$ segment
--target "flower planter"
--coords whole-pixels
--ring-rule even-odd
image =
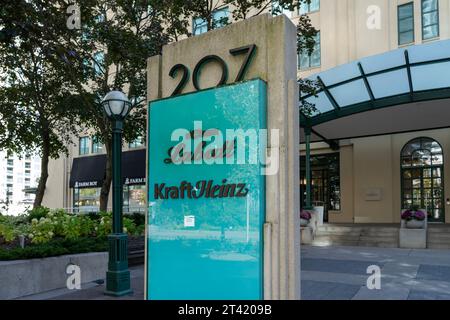
[[[413,220],[406,221],[406,228],[409,229],[423,229],[424,227],[425,220],[420,221],[415,219],[411,219]]]
[[[302,218],[300,218],[300,225],[301,227],[305,227],[308,226],[309,222],[310,221]]]

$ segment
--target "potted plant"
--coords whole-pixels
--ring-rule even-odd
[[[420,229],[424,228],[424,226],[426,215],[422,210],[420,210],[416,207],[412,207],[411,209],[405,210],[402,214],[401,218],[406,222],[405,224],[406,228],[413,229]]]
[[[307,211],[303,210],[301,210],[300,215],[300,223],[301,227],[306,227],[309,223],[312,217],[311,213]]]

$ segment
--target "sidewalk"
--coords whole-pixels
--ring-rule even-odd
[[[83,284],[81,290],[60,289],[21,298],[20,300],[144,300],[144,265],[139,265],[137,266],[130,267],[131,279],[131,284],[133,291],[132,295],[120,297],[113,297],[104,295],[105,283],[101,284],[93,283]]]
[[[302,270],[301,274],[302,286],[302,298],[306,300],[321,300],[325,299],[346,300],[354,299],[359,300],[450,300],[450,250],[435,250],[431,249],[417,250],[390,248],[344,247],[316,247],[302,246]],[[381,290],[369,290],[366,285],[368,280],[367,267],[374,265],[381,267]]]
[[[352,299],[361,300],[450,300],[450,250],[417,250],[389,248],[349,247],[318,247],[302,246],[301,264],[302,300],[348,300]],[[82,300],[142,300],[144,296],[144,265],[130,267],[133,295],[117,298],[103,295],[105,284],[90,283],[82,285],[82,290],[71,291],[67,289],[62,289],[26,297],[21,299]],[[367,274],[367,266],[376,265],[381,268],[381,290],[369,290],[366,285],[369,274]]]

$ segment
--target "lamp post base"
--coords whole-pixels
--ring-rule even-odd
[[[114,296],[122,296],[130,294],[133,292],[131,288],[130,277],[130,273],[128,269],[128,238],[127,234],[121,233],[113,234],[108,236],[109,244],[109,257],[108,270],[106,274],[106,289],[104,293],[105,295]]]

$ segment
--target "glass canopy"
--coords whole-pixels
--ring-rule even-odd
[[[316,95],[300,93],[301,126],[305,126],[306,120],[313,126],[353,114],[376,109],[414,102],[437,99],[450,98],[450,40],[444,40],[422,45],[408,47],[365,58],[320,73],[307,78],[317,81],[319,86]],[[314,105],[316,110],[309,114],[302,113],[302,106],[305,102]]]

